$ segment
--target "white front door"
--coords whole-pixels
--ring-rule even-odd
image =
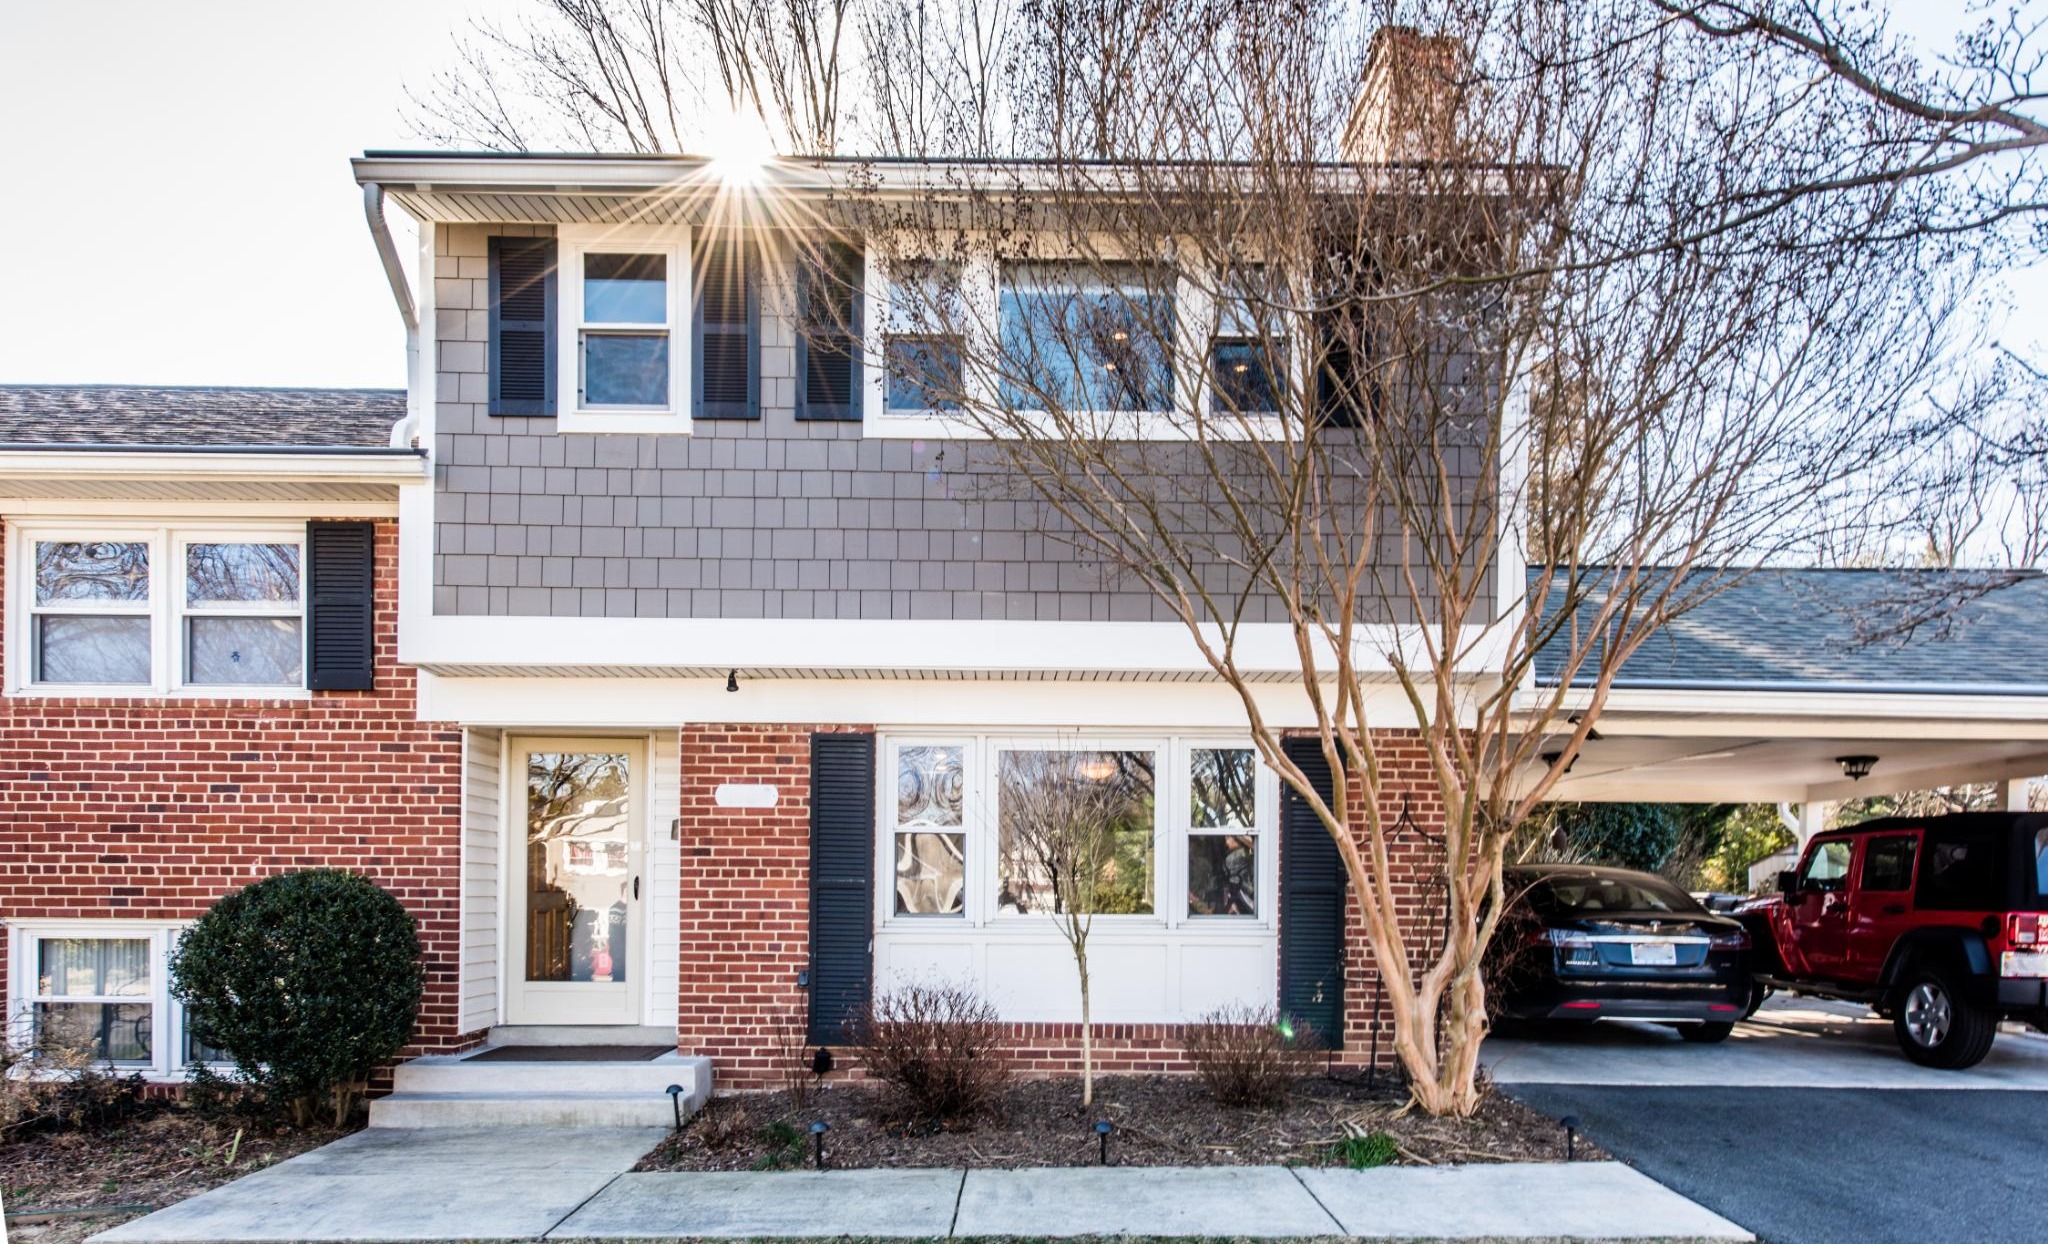
[[[645,976],[642,906],[645,867],[646,749],[644,739],[515,737],[511,742],[507,780],[509,884],[507,1021],[516,1024],[612,1025],[638,1023]]]

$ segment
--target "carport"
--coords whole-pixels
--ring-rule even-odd
[[[1556,793],[1559,800],[1775,803],[1804,839],[1822,828],[1826,802],[1968,783],[1997,783],[2006,808],[2026,808],[2029,779],[2048,773],[2048,579],[2034,573],[1999,577],[1940,571],[1790,570],[1760,572],[1669,627],[1625,665],[1591,739]],[[1984,1062],[1961,1073],[1923,1068],[1901,1056],[1888,1023],[1855,1004],[1779,995],[1719,1045],[1685,1043],[1671,1027],[1620,1021],[1538,1039],[1490,1038],[1482,1055],[1495,1084],[1541,1111],[1573,1118],[1599,1145],[1770,1240],[2040,1238],[2048,1213],[2011,1193],[2048,1156],[2035,1123],[2048,1104],[2048,1038],[2008,1025]],[[1538,668],[1554,689],[1557,667]]]

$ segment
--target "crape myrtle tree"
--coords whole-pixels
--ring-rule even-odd
[[[1962,346],[1952,317],[1999,254],[2000,220],[1952,215],[1995,152],[1950,179],[1900,167],[1919,139],[1951,127],[1816,67],[1810,48],[1715,29],[1642,0],[1392,3],[965,2],[941,6],[871,6],[853,13],[858,52],[839,47],[833,142],[798,117],[772,116],[790,153],[837,153],[838,189],[817,217],[866,247],[862,360],[904,411],[938,415],[966,435],[946,449],[969,494],[1025,506],[1108,579],[1143,587],[1239,698],[1258,753],[1336,842],[1415,1102],[1430,1113],[1470,1113],[1486,1017],[1480,963],[1501,907],[1501,864],[1511,838],[1585,750],[1620,666],[1668,622],[1766,561],[1800,555],[1867,518],[1868,480],[1904,469],[1916,404],[1946,385]],[[1420,744],[1442,823],[1430,909],[1398,896],[1387,748]],[[1256,688],[1279,635],[1326,762],[1349,777],[1323,793],[1290,758]],[[591,44],[584,90],[657,82],[648,48]],[[460,73],[432,95],[502,118],[529,116]],[[776,27],[760,67],[810,64],[776,42],[814,38],[794,21]],[[584,130],[641,151],[675,149],[628,123]],[[687,8],[641,3],[542,7],[628,16]],[[552,63],[512,36],[496,52],[533,74]],[[805,324],[828,345],[856,326]],[[926,157],[915,173],[869,153]]]

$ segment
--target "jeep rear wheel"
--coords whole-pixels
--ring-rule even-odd
[[[1896,1038],[1903,1052],[1917,1064],[1944,1069],[1964,1069],[1979,1063],[1988,1053],[1996,1035],[1997,1017],[1963,1002],[1944,974],[1924,972],[1909,976],[1895,1002],[1893,1019]]]

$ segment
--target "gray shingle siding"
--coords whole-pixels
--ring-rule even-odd
[[[437,234],[440,307],[440,399],[436,414],[436,612],[444,614],[731,618],[1167,621],[1174,616],[1146,590],[1059,540],[1038,505],[993,471],[991,450],[970,442],[863,439],[861,424],[796,420],[795,329],[780,309],[788,306],[786,285],[762,297],[762,416],[756,421],[696,421],[691,436],[562,435],[551,417],[493,417],[486,413],[482,372],[486,289],[487,236],[546,234],[546,226],[453,226]],[[1260,602],[1247,621],[1284,621],[1278,604]]]

